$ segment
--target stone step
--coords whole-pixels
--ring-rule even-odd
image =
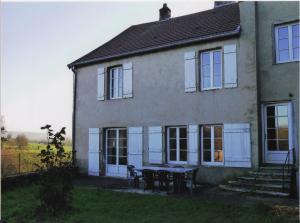
[[[243,176],[241,177],[237,177],[237,179],[246,181],[255,182],[272,182],[274,184],[281,184],[282,182],[282,178],[276,178],[260,177],[247,176]],[[290,182],[290,179],[284,179],[285,184]]]
[[[282,192],[282,184],[263,183],[251,183],[244,181],[228,181],[228,184],[232,186],[236,186],[240,187],[251,188],[259,189],[271,191],[275,191]],[[285,186],[285,190],[287,190],[289,188],[289,184],[286,184]]]
[[[282,178],[283,174],[282,172],[269,172],[253,171],[249,171],[249,173],[248,171],[249,175],[260,176],[274,178]],[[290,172],[289,174],[285,172],[284,174],[285,178],[289,178],[291,176]]]
[[[283,166],[281,165],[279,166],[263,166],[259,167],[259,170],[266,171],[281,171],[283,170]],[[288,166],[285,166],[284,169],[287,170],[288,168]],[[291,166],[290,167],[291,169]]]
[[[255,190],[247,188],[241,187],[234,187],[227,185],[221,185],[223,184],[219,185],[219,189],[220,188],[224,190],[227,190],[232,191],[246,193],[254,193],[262,195],[278,196],[283,197],[288,197],[289,195],[288,193],[282,192],[277,192],[262,190]]]

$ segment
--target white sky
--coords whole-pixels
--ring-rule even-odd
[[[156,2],[123,2],[91,2],[87,3],[81,2],[53,2],[49,3],[39,2],[24,3],[8,2],[1,3],[1,112],[4,117],[6,128],[10,131],[23,131],[40,132],[40,127],[46,124],[51,124],[56,129],[67,126],[67,135],[71,135],[72,109],[72,72],[67,68],[67,64],[89,52],[112,38],[131,25],[158,20],[158,11],[164,2],[167,3],[172,12],[172,17],[184,15],[209,9],[213,7],[213,1],[195,1],[191,2],[185,1],[178,2],[172,1]]]

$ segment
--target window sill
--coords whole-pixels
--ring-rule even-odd
[[[134,98],[132,97],[122,97],[120,98],[110,98],[105,100],[110,101],[114,101],[117,100],[115,101],[119,100],[123,100],[121,99],[125,100]]]
[[[186,165],[187,163],[187,161],[168,161],[167,165],[168,164],[177,165]]]
[[[217,162],[203,162],[202,164],[203,166],[216,167],[220,167],[224,166],[224,162],[219,162],[221,163]]]
[[[300,62],[300,60],[291,60],[287,61],[275,61],[277,62],[273,65],[277,65],[291,63]]]
[[[218,87],[216,88],[203,88],[199,91],[205,91],[218,90],[223,89],[223,87]]]

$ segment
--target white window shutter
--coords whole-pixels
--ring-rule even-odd
[[[198,125],[189,125],[188,128],[188,163],[191,165],[198,165],[198,156],[199,158],[198,151]]]
[[[160,126],[151,126],[153,127],[149,127],[148,132],[149,135],[148,140],[149,158],[149,163],[155,164],[159,164],[163,163],[162,154],[163,154],[162,147],[162,127]]]
[[[128,63],[124,63],[123,66],[123,97],[126,98],[131,98],[133,96],[132,89],[132,72],[133,74],[132,63],[130,62]]]
[[[196,90],[196,61],[195,52],[186,52],[184,55],[184,66],[185,84],[185,92],[195,92]]]
[[[248,123],[235,123],[233,124],[224,124],[224,150],[225,156],[224,160],[225,162],[225,166],[232,167],[251,167],[251,152],[250,129],[250,124]]]
[[[141,127],[129,127],[128,130],[128,161],[129,165],[133,165],[137,168],[141,168],[143,165],[143,128]]]
[[[100,169],[100,165],[99,150],[100,142],[99,129],[97,128],[89,128],[89,139],[88,158],[88,175],[99,176]]]
[[[97,83],[97,100],[104,100],[105,96],[104,98],[104,91],[105,93],[104,87],[105,85],[104,84],[105,68],[101,67],[99,69],[98,67]]]
[[[237,87],[237,71],[236,52],[236,44],[231,44],[233,45],[225,45],[224,48],[224,87],[226,88],[230,88]]]

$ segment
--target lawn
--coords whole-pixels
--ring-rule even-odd
[[[234,206],[225,205],[216,201],[205,201],[189,197],[177,197],[153,195],[142,195],[117,192],[106,190],[80,187],[76,187],[74,191],[74,200],[72,204],[72,209],[73,210],[58,218],[49,217],[37,218],[35,212],[38,203],[36,186],[27,186],[29,187],[16,189],[2,193],[2,218],[10,223],[17,222],[57,222],[76,223],[91,222],[120,223],[128,222],[132,223],[137,222],[141,223],[152,222],[174,223],[179,222],[199,222],[204,223],[220,222],[224,223],[239,222],[251,223],[256,222],[264,223],[265,222],[284,223],[292,222],[289,217],[281,216],[273,216],[263,208],[255,206],[250,207]]]

